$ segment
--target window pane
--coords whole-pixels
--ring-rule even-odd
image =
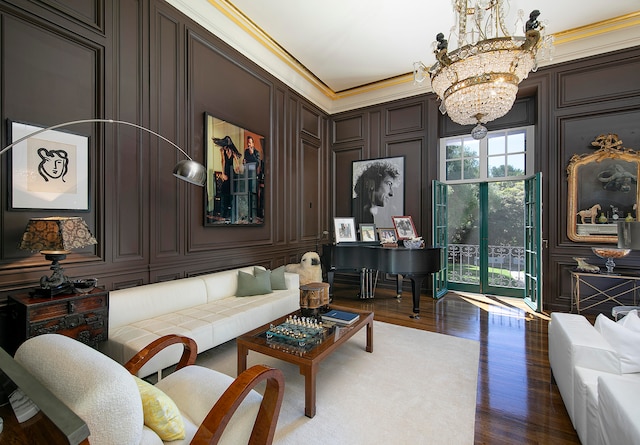
[[[489,156],[493,155],[497,155],[505,153],[505,137],[502,135],[492,136],[488,137],[488,154]]]
[[[479,155],[479,151],[480,141],[479,141],[471,139],[464,141],[464,151],[463,156],[466,157],[478,157]]]
[[[524,152],[519,154],[507,156],[508,174],[510,176],[520,176],[525,175],[526,170],[525,167],[525,156]]]
[[[530,172],[526,172],[529,167],[525,164],[533,158],[526,152],[533,149],[533,138],[529,139],[530,132],[533,127],[500,130],[491,132],[483,139],[479,140],[473,139],[467,135],[463,135],[442,139],[440,147],[441,168],[445,167],[442,180],[454,182],[497,179],[521,178]]]
[[[506,177],[504,162],[505,158],[504,156],[494,156],[488,158],[488,177]]]
[[[446,166],[446,170],[447,180],[458,180],[462,178],[462,161],[459,160],[455,161],[447,161]]]
[[[446,149],[446,159],[453,159],[460,158],[462,153],[462,141],[460,140],[457,140],[453,141],[447,142]]]
[[[510,134],[507,138],[507,149],[508,153],[525,152],[525,131]]]
[[[464,162],[464,171],[463,175],[464,179],[478,179],[480,176],[479,161],[476,157],[476,159],[466,159]]]

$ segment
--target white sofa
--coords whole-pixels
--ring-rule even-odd
[[[259,295],[236,297],[239,270],[253,275],[254,267],[246,267],[187,278],[135,287],[109,292],[109,324],[108,339],[101,347],[101,351],[123,365],[135,354],[151,342],[167,334],[177,334],[194,339],[200,352],[210,349],[295,310],[299,309],[299,274],[284,273],[287,288]],[[137,375],[143,378],[178,363],[182,351],[179,345],[172,345],[144,365]]]
[[[601,334],[600,330],[604,331],[600,323],[605,322],[611,327],[612,320],[597,320],[599,331],[582,315],[563,313],[552,313],[548,333],[550,366],[567,411],[583,445],[640,443],[640,410],[637,402],[640,398],[640,373],[629,365],[628,358],[618,342],[606,340],[612,336],[607,333]],[[630,332],[629,337],[637,335]]]

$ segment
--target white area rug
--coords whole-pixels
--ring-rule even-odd
[[[450,445],[473,444],[474,436],[479,348],[479,342],[375,321],[374,326],[373,354],[365,352],[366,337],[364,328],[321,363],[317,381],[317,408],[315,417],[311,419],[304,416],[304,379],[296,366],[250,351],[247,366],[262,363],[281,369],[285,374],[285,395],[277,427],[274,443],[291,445],[376,444],[445,444]],[[236,343],[232,341],[199,355],[197,364],[236,376]]]

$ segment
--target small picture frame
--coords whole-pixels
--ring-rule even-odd
[[[416,238],[417,235],[413,221],[411,216],[393,216],[392,219],[396,232],[398,240],[403,240]]]
[[[352,217],[335,217],[334,220],[335,237],[336,243],[345,242],[356,242],[356,234],[355,219]]]
[[[397,244],[397,237],[396,233],[395,228],[377,228],[378,238],[382,244]]]
[[[377,241],[377,235],[376,231],[375,224],[367,223],[363,223],[359,225],[360,236],[360,240],[364,242],[373,242]]]

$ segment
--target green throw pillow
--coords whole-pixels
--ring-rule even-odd
[[[285,272],[285,266],[282,266],[270,271],[270,275],[271,289],[274,290],[285,290],[287,289],[284,272]],[[258,276],[259,273],[263,273],[266,272],[262,269],[254,266],[254,275]]]
[[[242,271],[238,271],[238,283],[236,295],[237,297],[241,297],[259,295],[270,293],[272,292],[270,277],[271,275],[270,271],[259,271],[256,276]]]

